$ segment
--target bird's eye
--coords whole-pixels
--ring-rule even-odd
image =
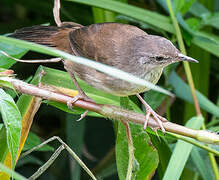
[[[164,58],[160,56],[156,56],[156,61],[160,61],[164,60]]]

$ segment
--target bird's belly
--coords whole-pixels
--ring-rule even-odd
[[[107,91],[115,95],[121,96],[125,96],[134,95],[138,93],[141,93],[150,90],[150,88],[132,83],[130,83],[126,81],[120,79],[114,78],[113,79],[114,88],[110,88],[113,86],[108,86],[109,90]],[[144,79],[149,82],[155,84],[157,83],[162,73],[162,69],[158,71],[153,71],[144,75],[141,77],[138,78]]]
[[[88,84],[97,89],[101,90],[105,92],[119,96],[127,96],[132,95],[144,92],[150,89],[146,87],[134,84],[135,83],[130,83],[126,81],[116,78],[113,77],[101,72],[94,69],[83,66],[76,64],[73,66],[68,66],[68,68],[71,68],[76,74],[79,78],[83,80]],[[155,70],[151,71],[148,73],[141,76],[140,78],[144,79],[154,84],[156,84],[160,77],[162,72],[162,69],[158,69],[160,70]],[[86,92],[85,88],[84,91]]]

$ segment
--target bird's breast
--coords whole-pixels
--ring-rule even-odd
[[[160,77],[162,73],[163,68],[155,68],[157,69],[147,70],[143,73],[141,74],[143,75],[139,76],[140,78],[145,80],[153,84],[156,84],[160,78]],[[145,86],[142,86],[130,83],[130,86],[128,91],[126,91],[130,93],[130,95],[131,95],[144,92],[149,90],[151,89]]]
[[[90,85],[95,88],[114,95],[120,96],[124,96],[135,95],[135,94],[144,92],[150,89],[144,86],[141,86],[113,77],[101,72],[94,69],[79,65],[74,63],[70,61],[65,61],[65,66],[69,68],[70,71],[76,72],[77,76],[81,79],[88,83]],[[130,73],[152,83],[155,84],[157,83],[161,75],[162,71],[163,68],[156,68],[158,69],[145,70],[144,72],[138,73]]]

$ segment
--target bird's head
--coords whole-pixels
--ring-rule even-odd
[[[135,56],[139,57],[138,60],[143,66],[143,64],[147,65],[149,64],[152,66],[159,66],[164,67],[172,63],[183,61],[193,62],[198,63],[198,61],[192,58],[182,54],[169,40],[163,37],[152,35],[148,35],[146,36],[142,36],[136,37],[138,38],[133,41],[135,41],[137,45],[133,50],[132,52],[135,52]]]

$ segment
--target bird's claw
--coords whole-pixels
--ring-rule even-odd
[[[167,120],[161,116],[156,113],[147,103],[139,94],[136,94],[139,99],[143,104],[145,108],[146,112],[145,120],[144,125],[144,129],[146,129],[149,119],[151,115],[153,116],[158,125],[158,129],[159,127],[162,131],[164,135],[165,133],[165,129],[163,125],[163,122],[166,122]]]
[[[75,121],[80,121],[84,118],[85,118],[87,114],[89,111],[87,109],[82,115],[81,113],[81,117],[77,120]]]
[[[150,116],[152,115],[154,119],[155,119],[158,124],[159,127],[163,133],[164,135],[165,133],[165,129],[163,125],[163,121],[164,122],[168,121],[163,117],[159,115],[150,107],[146,107],[146,114],[144,126],[144,129],[146,129]]]
[[[76,101],[81,100],[87,101],[90,102],[94,102],[94,100],[93,100],[86,95],[84,94],[77,94],[76,96],[71,99],[72,100],[67,101],[67,105],[69,109],[72,109],[73,106]]]
[[[70,100],[71,101],[67,101],[67,105],[69,109],[72,109],[73,106],[76,101],[80,100],[84,100],[90,102],[95,102],[93,100],[86,95],[84,94],[79,94],[77,95]],[[79,121],[83,119],[85,116],[86,118],[86,116],[88,112],[88,110],[86,110],[82,115],[81,113],[81,117],[76,121]]]

